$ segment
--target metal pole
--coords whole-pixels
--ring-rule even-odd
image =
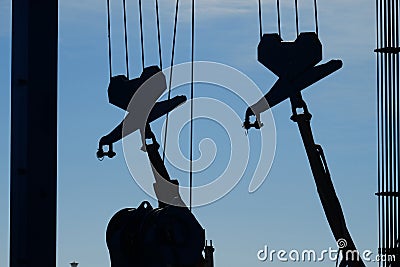
[[[11,163],[10,178],[11,182],[10,203],[10,267],[35,266],[52,267],[56,266],[56,211],[57,189],[57,73],[58,27],[58,0],[42,0],[38,1],[20,0],[12,0],[12,55],[11,78]]]

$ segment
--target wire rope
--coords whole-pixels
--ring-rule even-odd
[[[142,5],[142,0],[139,0],[139,16],[140,32],[141,50],[142,69],[143,71],[145,67],[145,63],[144,46],[144,41],[143,26],[143,22]]]
[[[190,178],[190,210],[192,210],[192,198],[193,176],[193,120],[194,104],[193,100],[194,96],[194,62],[195,30],[195,0],[192,0],[192,11],[191,32],[192,33],[191,40],[191,85],[190,106],[190,174],[189,172]]]
[[[175,54],[176,38],[177,32],[177,28],[179,9],[179,0],[176,0],[175,10],[174,21],[173,33],[172,44],[171,59],[169,71],[169,75],[168,96],[168,100],[170,100],[171,96],[171,89],[172,85],[173,73]],[[167,136],[169,121],[169,111],[166,115],[166,123],[164,135],[163,152],[163,162],[165,162],[165,156],[167,145]]]
[[[298,0],[295,0],[295,16],[296,32],[296,36],[299,36],[299,20],[298,5]]]
[[[111,43],[111,22],[110,5],[110,0],[107,0],[107,26],[108,32],[107,36],[108,40],[108,50],[109,68],[109,77],[111,80],[112,74],[112,60]]]
[[[124,35],[125,53],[126,73],[126,76],[129,80],[129,64],[128,47],[128,40],[127,27],[127,23],[126,6],[126,0],[123,0],[123,12],[124,30]]]
[[[159,1],[157,0],[155,0],[156,16],[157,31],[158,43],[159,61],[161,71],[163,69],[162,60],[162,54],[161,37],[160,23],[159,8]]]

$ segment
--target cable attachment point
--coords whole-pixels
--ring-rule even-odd
[[[305,120],[311,120],[312,116],[310,112],[309,113],[307,105],[305,102],[302,97],[301,92],[300,92],[295,95],[291,97],[290,98],[291,107],[292,111],[292,115],[290,118],[292,121],[297,122],[299,121],[299,118],[301,118]],[[301,114],[298,114],[297,109],[301,109],[303,110]]]
[[[243,129],[244,127],[247,131],[248,130],[251,128],[260,129],[263,125],[263,124],[260,120],[260,114],[254,114],[254,113],[251,109],[251,108],[246,109],[245,120],[243,124]],[[256,118],[254,122],[250,122],[250,118],[251,116],[255,116]]]

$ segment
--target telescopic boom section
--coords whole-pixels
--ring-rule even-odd
[[[308,111],[303,100],[293,98],[291,99],[293,111],[299,106],[293,106],[293,103],[303,103],[304,113],[300,114],[294,113],[291,118],[295,122],[297,123],[303,142],[309,162],[322,206],[330,227],[336,241],[339,243],[339,240],[345,241],[345,245],[341,247],[343,259],[340,265],[341,266],[364,267],[365,266],[358,254],[354,243],[347,228],[344,215],[338,198],[335,191],[327,164],[321,145],[316,144],[314,140],[310,123],[312,115]],[[296,98],[301,98],[301,96],[296,96]]]

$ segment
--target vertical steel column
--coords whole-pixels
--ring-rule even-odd
[[[57,194],[57,66],[58,44],[58,0],[12,0],[12,55],[11,78],[11,161],[10,224],[10,267],[28,267],[35,266],[52,267],[56,266],[56,216]]]

